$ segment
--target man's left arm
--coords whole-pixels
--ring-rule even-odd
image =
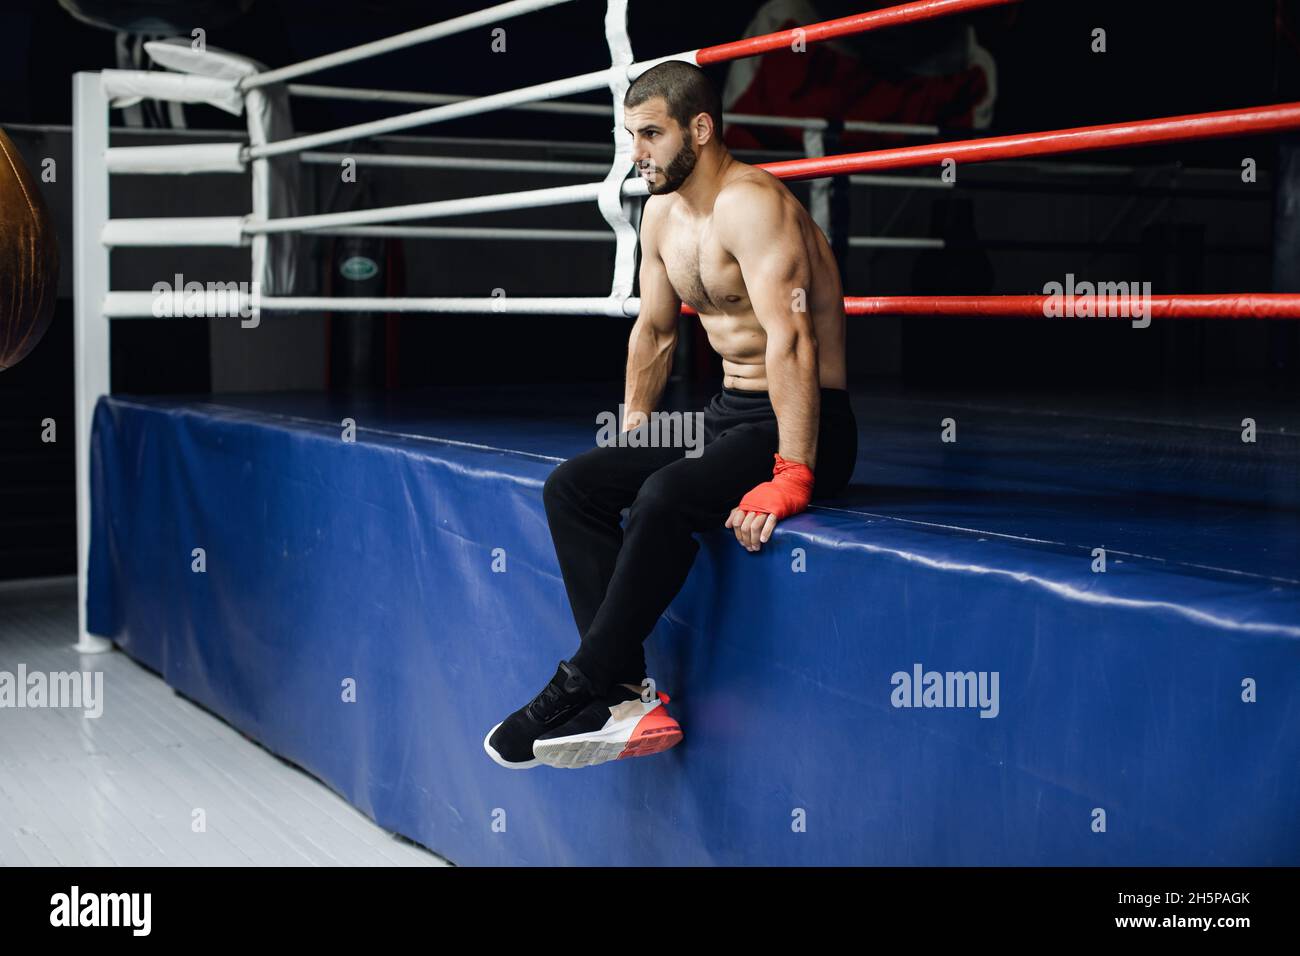
[[[778,423],[779,443],[772,480],[759,485],[743,498],[725,525],[734,528],[741,544],[753,551],[768,540],[777,521],[806,509],[811,496],[818,433],[820,396],[817,341],[808,308],[811,285],[811,267],[795,213],[772,191],[757,185],[738,184],[728,188],[724,208],[714,210],[715,229],[723,245],[738,261],[754,313],[766,334],[765,367],[769,394]]]

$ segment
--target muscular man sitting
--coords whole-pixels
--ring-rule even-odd
[[[838,267],[825,236],[781,180],[733,157],[722,142],[721,100],[702,70],[685,62],[668,61],[647,70],[630,86],[624,101],[626,127],[633,137],[632,157],[650,189],[641,224],[640,313],[631,331],[625,389],[625,430],[640,427],[655,410],[670,372],[682,301],[694,308],[724,368],[722,387],[703,411],[705,445],[698,457],[683,456],[681,449],[628,442],[596,447],[559,465],[544,484],[546,514],[582,644],[537,697],[490,730],[484,746],[497,763],[514,769],[546,764],[574,768],[663,750],[680,740],[682,732],[645,676],[644,640],[683,584],[699,548],[694,532],[731,528],[740,546],[758,552],[779,521],[805,509],[813,496],[833,497],[850,481],[857,450],[856,425],[846,388],[845,321]]]

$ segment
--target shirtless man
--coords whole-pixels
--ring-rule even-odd
[[[806,509],[811,497],[835,496],[850,480],[857,450],[856,425],[846,391],[845,322],[837,265],[824,234],[780,180],[731,156],[721,139],[721,99],[699,67],[669,60],[638,76],[624,98],[624,124],[633,137],[632,158],[650,190],[641,222],[640,312],[630,335],[625,391],[625,430],[638,427],[657,406],[670,372],[682,301],[696,310],[712,347],[723,358],[723,387],[704,410],[705,445],[698,458],[671,447],[600,446],[564,462],[548,477],[542,497],[581,644],[532,702],[492,728],[483,744],[494,761],[513,770],[538,765],[577,767],[664,750],[681,740],[681,732],[645,675],[644,641],[685,580],[699,547],[692,534],[725,526],[752,553],[769,540],[777,521]]]

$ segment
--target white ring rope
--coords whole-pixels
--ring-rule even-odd
[[[310,230],[327,226],[377,224],[479,213],[543,207],[597,201],[604,187],[604,183],[590,183],[448,200],[442,200],[380,208],[282,218],[261,222],[245,222],[245,232],[253,234]],[[646,183],[628,179],[620,187],[624,196],[647,195]]]
[[[554,229],[511,227],[430,227],[408,226],[361,226],[357,227],[338,227],[316,230],[313,234],[326,235],[344,235],[395,238],[494,240],[588,241],[613,242],[616,237],[607,230]]]
[[[114,219],[106,222],[101,231],[101,241],[105,247],[179,247],[186,246],[239,247],[248,245],[250,240],[245,234],[245,218],[237,216],[222,217],[178,217]]]
[[[241,317],[241,311],[420,312],[453,314],[476,313],[551,315],[586,315],[624,318],[635,317],[639,308],[639,298],[618,299],[611,297],[439,297],[431,298],[381,297],[273,297],[248,294],[233,289],[226,291],[204,291],[200,293],[173,292],[157,295],[151,292],[110,292],[104,297],[103,310],[105,317],[113,319],[162,317],[154,309],[175,317]]]
[[[339,165],[348,159],[360,165],[408,168],[457,169],[479,171],[523,172],[562,175],[584,175],[603,174],[608,167],[603,164],[553,161],[547,160],[497,159],[478,157],[457,157],[361,153],[352,154],[307,152],[299,155],[300,161],[307,164]]]
[[[191,174],[221,172],[243,173],[248,167],[241,157],[244,143],[210,143],[109,148],[105,153],[105,162],[109,172],[117,174]]]
[[[289,84],[289,95],[304,98],[351,100],[369,102],[391,102],[415,105],[439,105],[475,99],[469,95],[413,92],[312,85]],[[723,112],[724,124],[826,129],[831,122],[825,118],[780,116]],[[847,131],[925,136],[938,135],[941,129],[936,125],[891,123],[860,120],[845,120],[842,125]],[[513,105],[505,109],[564,114],[609,117],[610,109],[601,105],[563,102],[541,102]]]
[[[336,143],[434,124],[462,117],[490,112],[510,106],[600,89],[609,85],[611,68],[490,95],[323,132],[294,137],[249,149],[249,155],[255,157],[273,156]]]
[[[414,30],[245,78],[240,82],[240,88],[245,91],[258,87],[279,82],[427,42],[538,10],[566,3],[572,0],[511,0],[511,1]]]

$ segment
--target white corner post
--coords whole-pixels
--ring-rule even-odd
[[[269,284],[272,278],[268,263],[270,236],[264,232],[251,236],[251,311],[249,317],[241,321],[241,328],[255,328],[260,325],[262,316],[261,302],[263,283]],[[265,223],[271,216],[271,171],[268,158],[251,158],[249,163],[252,190],[251,213],[247,221]],[[244,92],[244,106],[250,147],[266,145],[266,126],[262,118],[266,95],[260,87]],[[277,293],[284,294],[289,290],[273,289]]]
[[[616,250],[610,297],[619,303],[622,311],[633,292],[637,232],[632,223],[631,204],[623,201],[623,188],[630,165],[632,138],[624,127],[623,100],[629,86],[628,69],[634,61],[626,25],[628,0],[607,0],[605,31],[611,59],[608,81],[613,103],[613,127],[614,157],[597,197],[598,208],[616,236]]]
[[[74,216],[73,224],[75,432],[77,572],[78,586],[78,641],[75,648],[82,653],[100,653],[112,649],[112,642],[87,631],[87,603],[90,528],[91,432],[96,401],[110,390],[109,322],[103,310],[109,286],[109,251],[102,241],[102,233],[109,214],[109,175],[106,158],[108,146],[109,108],[99,72],[77,72],[73,78],[73,120],[72,145]]]
[[[831,195],[832,179],[824,177],[812,180],[810,186],[810,214],[812,219],[822,230],[828,241],[832,241]],[[826,156],[825,141],[825,130],[821,128],[804,128],[803,133],[804,156],[811,158],[819,158]]]

